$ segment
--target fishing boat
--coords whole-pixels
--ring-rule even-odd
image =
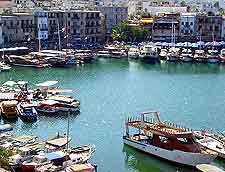
[[[12,101],[2,101],[0,104],[0,113],[2,117],[8,120],[16,120],[18,117],[16,108],[18,103],[18,102],[14,100],[10,100]]]
[[[29,53],[29,55],[21,56],[11,55],[9,56],[10,62],[12,65],[16,66],[27,67],[40,68],[44,68],[49,67],[49,64],[45,63],[43,63],[38,59],[33,58],[33,55],[32,57]]]
[[[207,57],[206,60],[208,63],[219,63],[220,61],[219,52],[216,50],[208,50],[208,52],[206,56]]]
[[[37,112],[35,109],[36,105],[34,104],[26,103],[22,102],[24,103],[21,103],[17,105],[17,109],[19,116],[20,117],[22,121],[27,122],[36,122],[37,120],[38,113]]]
[[[32,159],[33,157],[37,152],[33,152],[31,149],[24,147],[22,147],[18,149],[18,153],[10,157],[9,158],[9,164],[12,169],[16,171],[21,169],[21,164],[25,161]]]
[[[167,58],[166,58],[168,62],[178,62],[180,60],[179,55],[179,48],[176,48],[172,47],[171,49],[170,47],[168,54],[167,53]]]
[[[85,63],[88,63],[94,60],[95,59],[94,54],[91,50],[75,50],[74,54],[77,59]]]
[[[215,152],[208,150],[203,150],[200,146],[195,140],[193,133],[187,129],[180,127],[174,127],[177,125],[173,124],[164,122],[164,123],[160,121],[159,116],[157,112],[144,112],[140,114],[140,118],[133,118],[135,119],[130,118],[126,121],[125,125],[126,129],[125,130],[125,134],[123,138],[124,144],[128,145],[138,150],[142,151],[146,153],[172,162],[194,167],[199,164],[208,164],[212,162],[216,158],[217,154]],[[154,118],[150,120],[145,115],[153,115]],[[130,134],[130,131],[134,131],[136,128],[138,132],[134,134]],[[131,126],[133,130],[128,130]]]
[[[168,50],[166,49],[161,49],[159,55],[160,59],[162,60],[166,60],[168,52]]]
[[[50,164],[58,166],[63,166],[63,163],[69,159],[68,154],[62,151],[55,151],[57,152],[45,153],[41,153],[38,155],[33,156],[33,158],[23,162],[21,165],[21,171],[24,172],[36,172],[36,170],[35,169],[40,167],[44,165]]]
[[[72,162],[77,164],[80,163],[84,163],[88,161],[91,157],[92,155],[95,151],[95,146],[91,145],[85,145],[81,146],[75,147],[74,148],[72,147],[66,150],[66,151],[69,155],[70,159]]]
[[[206,62],[206,56],[204,50],[195,50],[194,57],[195,62],[202,63]]]
[[[70,166],[66,168],[64,172],[97,172],[97,168],[96,170],[97,167],[92,165],[88,163],[84,164],[76,164],[70,165]]]
[[[56,106],[56,109],[60,110],[58,111],[67,112],[75,112],[80,110],[80,103],[79,101],[72,98],[68,96],[58,95],[54,95],[56,96],[52,96],[47,99],[52,100],[57,102],[55,106]]]
[[[36,108],[35,106],[35,108],[37,111],[38,112],[41,114],[50,115],[56,115],[59,111],[60,110],[55,107],[57,107],[57,103],[59,102],[52,100],[46,100],[39,102]]]
[[[140,55],[139,50],[140,49],[136,48],[133,47],[129,49],[128,54],[128,58],[131,59],[138,59],[139,57],[139,53]]]
[[[225,61],[225,49],[222,49],[220,55],[220,60],[223,64]]]
[[[182,62],[192,62],[193,60],[193,55],[191,50],[189,49],[183,49],[181,53],[181,58]]]
[[[159,62],[159,58],[157,52],[157,48],[155,46],[151,45],[144,45],[141,49],[140,53],[140,57],[139,55],[141,61],[149,63],[154,63],[152,64]]]
[[[0,127],[0,133],[3,133],[8,132],[13,130],[13,127],[9,124],[1,124]]]

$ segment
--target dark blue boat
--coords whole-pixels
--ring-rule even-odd
[[[35,111],[35,106],[34,104],[24,103],[20,103],[17,107],[18,112],[19,116],[20,117],[22,121],[27,122],[36,122],[37,120],[38,114],[36,110]]]

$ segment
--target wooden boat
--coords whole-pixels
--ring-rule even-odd
[[[14,120],[18,118],[16,107],[17,107],[18,102],[14,100],[10,100],[12,101],[2,101],[0,104],[0,112],[2,117],[9,120]]]
[[[186,49],[182,50],[181,54],[181,58],[182,62],[192,62],[193,61],[193,57],[192,52],[190,49]]]
[[[57,96],[52,96],[47,99],[55,101],[57,102],[55,106],[57,107],[55,108],[62,112],[75,112],[80,110],[80,103],[79,101],[67,96],[59,95],[55,95]]]
[[[200,63],[202,63],[206,62],[206,56],[204,50],[195,50],[194,57],[195,62]]]
[[[220,61],[219,52],[216,50],[208,50],[208,52],[206,56],[207,57],[206,61],[209,63],[219,63]]]
[[[208,164],[212,162],[216,158],[217,154],[215,152],[208,150],[202,150],[199,145],[195,140],[192,132],[182,128],[173,127],[177,125],[172,125],[168,123],[162,123],[159,118],[158,112],[145,112],[141,113],[141,117],[137,119],[128,119],[126,122],[126,129],[125,134],[123,138],[125,144],[144,152],[155,156],[172,162],[194,167],[199,164]],[[129,127],[131,127],[138,130],[138,133],[134,134],[129,134]],[[150,122],[145,116],[150,114],[155,117]]]
[[[167,58],[166,58],[168,62],[178,62],[180,60],[179,55],[179,48],[170,48],[168,54],[167,53]]]
[[[51,115],[56,115],[59,111],[60,110],[56,108],[58,102],[53,100],[45,100],[40,102],[39,102],[38,106],[34,108],[38,111],[36,112],[39,112],[40,114]]]
[[[222,49],[220,55],[220,60],[223,64],[225,61],[225,49]]]
[[[141,49],[140,53],[140,57],[139,55],[141,61],[149,63],[157,63],[159,62],[159,58],[157,52],[157,48],[151,45],[144,45]]]
[[[35,109],[36,105],[27,103],[21,103],[17,105],[17,109],[19,116],[20,117],[22,121],[27,122],[36,122],[37,120],[38,113],[37,112]]]
[[[65,172],[97,172],[96,166],[95,168],[93,165],[92,165],[88,163],[86,164],[74,164],[66,168]]]
[[[38,59],[33,58],[33,56],[29,55],[24,56],[20,56],[10,55],[9,58],[10,58],[10,62],[12,65],[24,67],[42,68],[50,67],[48,66],[50,65],[46,63],[41,61]]]

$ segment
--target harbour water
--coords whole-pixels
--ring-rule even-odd
[[[224,118],[225,112],[225,66],[221,65],[193,64],[171,64],[165,63],[153,65],[140,63],[133,61],[110,60],[102,59],[91,64],[70,68],[49,68],[43,69],[21,68],[13,68],[10,72],[0,73],[0,83],[10,80],[27,80],[31,85],[48,80],[58,80],[61,87],[74,90],[72,95],[81,102],[81,114],[70,116],[70,136],[74,145],[91,143],[95,145],[97,150],[91,162],[98,164],[98,172],[195,172],[196,170],[165,162],[156,158],[148,156],[133,149],[123,145],[122,138],[124,121],[127,116],[132,115],[138,115],[140,112],[148,110],[156,110],[160,112],[162,120],[168,120],[185,126],[191,128],[201,129],[202,128],[211,129],[222,132],[224,131],[225,122]],[[24,134],[31,134],[39,136],[44,139],[59,132],[66,133],[67,121],[67,116],[47,117],[41,116],[37,122],[33,124],[26,124],[20,121],[12,124],[15,126],[14,132],[19,135]],[[217,161],[214,164],[225,170],[225,164]]]

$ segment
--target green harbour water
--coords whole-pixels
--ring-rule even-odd
[[[129,116],[138,116],[140,112],[150,110],[156,110],[160,112],[160,116],[162,120],[167,120],[191,128],[199,129],[204,128],[222,132],[225,131],[225,65],[191,64],[175,64],[163,63],[154,65],[141,63],[134,61],[118,60],[100,59],[93,63],[71,68],[55,68],[37,69],[17,67],[13,67],[10,72],[0,72],[0,84],[8,80],[27,80],[32,85],[48,80],[58,80],[61,88],[74,90],[72,95],[81,102],[81,114],[70,116],[70,136],[72,139],[72,145],[87,144],[95,144],[96,150],[91,162],[98,165],[98,172],[197,172],[197,170],[170,163],[145,154],[123,145],[122,139],[125,119]],[[14,127],[14,131],[15,135],[30,134],[36,135],[44,139],[56,134],[57,132],[66,133],[67,121],[67,116],[62,115],[55,117],[40,116],[39,120],[33,124],[26,124],[20,121],[13,123]],[[225,170],[225,164],[216,160],[214,164]]]

